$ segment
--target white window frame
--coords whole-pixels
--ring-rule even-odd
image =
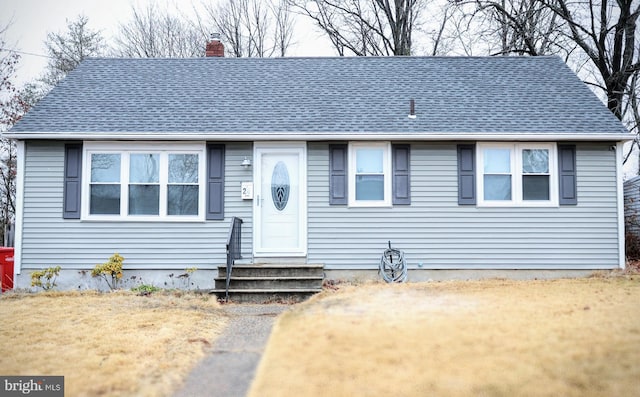
[[[81,220],[90,221],[171,222],[205,222],[206,194],[206,142],[190,142],[186,143],[174,142],[85,142],[83,146],[82,200],[81,207]],[[159,215],[128,215],[129,176],[130,154],[155,153],[160,154],[160,167],[159,172],[160,192]],[[167,215],[168,171],[168,160],[169,154],[198,154],[198,215]],[[121,154],[120,183],[120,214],[109,215],[105,214],[90,214],[91,154]]]
[[[392,174],[391,151],[391,142],[349,142],[348,172],[348,207],[392,207]],[[383,149],[383,164],[384,186],[384,200],[356,200],[356,150],[365,148],[370,149],[374,148],[379,149]]]
[[[515,143],[493,142],[483,142],[477,144],[476,169],[478,170],[476,178],[478,189],[478,206],[493,207],[558,207],[559,203],[557,157],[557,145],[553,143],[523,142]],[[487,149],[510,149],[512,154],[511,158],[512,194],[511,200],[484,200],[484,151]],[[523,173],[522,170],[522,151],[528,149],[545,149],[549,151],[549,168],[550,200],[524,200],[522,190]]]

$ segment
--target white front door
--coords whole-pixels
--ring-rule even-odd
[[[255,165],[254,184],[255,188],[254,207],[254,256],[261,257],[300,256],[306,256],[307,208],[306,185],[306,143],[256,143],[254,150]]]

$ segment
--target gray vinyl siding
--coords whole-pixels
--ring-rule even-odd
[[[626,231],[637,236],[640,235],[640,175],[624,182],[624,203],[625,219]]]
[[[240,165],[245,156],[252,156],[252,143],[226,143],[225,170],[225,217],[224,221],[188,222],[89,222],[62,219],[63,192],[64,143],[49,141],[27,141],[25,152],[24,209],[22,256],[22,268],[37,268],[57,265],[77,269],[90,269],[103,262],[116,251],[125,257],[125,269],[183,269],[194,266],[200,269],[211,269],[217,265],[225,263],[225,245],[231,216],[243,217],[243,256],[251,256],[251,201],[241,201],[240,182],[250,180],[252,172],[243,169]]]
[[[377,267],[380,256],[390,239],[393,246],[404,250],[410,266],[437,269],[579,269],[614,268],[618,266],[618,238],[615,152],[609,150],[610,143],[577,143],[577,173],[578,205],[549,208],[486,208],[458,205],[456,142],[436,143],[424,142],[411,144],[411,204],[386,208],[349,208],[344,205],[329,205],[329,175],[328,142],[310,142],[308,148],[308,262],[324,263],[328,269],[372,269]],[[62,219],[64,142],[27,141],[26,145],[22,253],[22,268],[35,268],[59,265],[69,268],[90,269],[117,251],[125,257],[125,269],[183,269],[194,266],[205,270],[225,262],[225,244],[231,216],[239,216],[244,220],[242,245],[243,257],[250,258],[252,250],[252,201],[240,199],[240,182],[252,181],[252,168],[246,170],[240,165],[245,156],[252,158],[252,143],[226,143],[225,168],[225,221],[189,222],[88,222]]]
[[[586,143],[577,145],[577,175],[578,205],[549,208],[488,208],[458,205],[456,143],[415,143],[411,145],[411,205],[388,208],[349,208],[345,206],[330,206],[328,200],[328,143],[310,143],[308,153],[309,171],[308,261],[325,263],[327,269],[341,269],[376,268],[389,239],[394,247],[404,250],[409,266],[436,269],[577,269],[614,268],[618,266],[618,237],[615,152],[609,150],[610,144],[598,144]]]

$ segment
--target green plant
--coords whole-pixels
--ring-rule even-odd
[[[44,290],[49,290],[56,286],[55,282],[60,271],[62,267],[59,266],[51,267],[42,270],[31,272],[31,286],[40,287]]]
[[[102,277],[105,281],[111,290],[115,290],[119,288],[119,282],[123,275],[123,270],[122,270],[124,258],[116,252],[111,256],[107,262],[95,266],[91,273],[92,277]]]
[[[141,295],[148,295],[154,292],[160,291],[161,289],[155,286],[146,284],[141,284],[141,285],[131,288],[131,291],[139,293]]]

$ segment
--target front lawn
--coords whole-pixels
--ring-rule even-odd
[[[183,381],[191,368],[200,360],[228,321],[214,298],[190,293],[159,292],[148,296],[138,296],[130,292],[100,293],[87,291],[79,293],[4,294],[0,300],[0,374],[4,376],[13,375],[35,376],[46,375],[61,375],[65,377],[65,396],[170,396]]]
[[[303,396],[622,396],[640,395],[640,276],[627,276],[545,281],[511,281],[501,280],[393,285],[379,284],[343,287],[336,292],[326,292],[282,315],[277,321],[250,392],[250,397]]]

